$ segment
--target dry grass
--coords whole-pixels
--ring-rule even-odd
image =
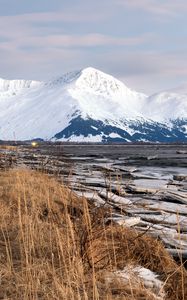
[[[17,146],[9,145],[0,145],[0,150],[14,151],[17,150]]]
[[[119,280],[107,280],[108,274],[118,269],[122,269],[129,264],[138,264],[158,273],[164,282],[164,288],[167,300],[187,300],[187,274],[183,266],[179,267],[165,250],[161,243],[146,235],[139,236],[137,231],[112,224],[105,225],[104,219],[110,212],[105,209],[96,207],[83,198],[77,198],[71,191],[59,184],[56,180],[38,172],[19,170],[0,172],[0,282],[1,286],[0,293],[0,299],[41,299],[45,300],[50,299],[79,300],[102,299],[151,300],[156,299],[150,290],[145,288],[141,282],[123,282]]]

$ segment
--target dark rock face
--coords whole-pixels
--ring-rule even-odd
[[[131,134],[124,130],[118,127],[118,125],[111,125],[106,121],[95,120],[90,118],[84,119],[80,116],[76,116],[78,117],[73,118],[68,126],[60,132],[59,132],[53,137],[58,140],[63,138],[67,140],[71,138],[71,136],[82,136],[87,137],[90,135],[94,137],[100,135],[102,138],[102,142],[142,142],[146,141],[151,142],[162,142],[166,143],[177,142],[187,142],[187,135],[185,132],[185,126],[187,125],[187,121],[183,120],[177,120],[173,121],[172,126],[168,126],[157,122],[149,121],[151,122],[139,121],[124,121],[123,124],[131,130]]]

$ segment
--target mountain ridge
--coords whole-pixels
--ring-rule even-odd
[[[187,141],[187,96],[174,93],[165,92],[156,94],[149,96],[132,90],[120,81],[112,76],[91,67],[77,71],[71,72],[47,82],[27,80],[6,80],[0,79],[0,140],[26,140],[40,138],[44,140],[80,141],[115,142],[131,142],[140,141],[163,142]]]

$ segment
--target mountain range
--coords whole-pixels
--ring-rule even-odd
[[[174,90],[158,93],[150,96],[131,90],[124,84],[110,75],[104,73],[96,69],[90,67],[79,71],[71,72],[48,82],[25,80],[10,80],[0,79],[0,140],[28,140],[39,139],[55,141],[86,142],[187,142],[187,93],[183,87],[182,91],[173,89]]]

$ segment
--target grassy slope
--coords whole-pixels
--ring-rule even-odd
[[[104,219],[111,212],[105,208],[96,208],[93,204],[82,198],[78,198],[69,190],[61,185],[54,179],[40,173],[22,170],[14,170],[0,173],[0,281],[1,285],[0,294],[0,299],[62,299],[66,300],[79,299],[125,299],[129,300],[136,299],[154,300],[154,296],[151,290],[144,287],[142,283],[133,281],[125,283],[119,280],[105,280],[116,269],[122,269],[129,264],[141,265],[159,274],[164,282],[164,289],[166,293],[166,299],[174,300],[181,299],[187,299],[187,272],[173,261],[160,242],[146,235],[139,236],[134,230],[111,224],[105,226]]]

